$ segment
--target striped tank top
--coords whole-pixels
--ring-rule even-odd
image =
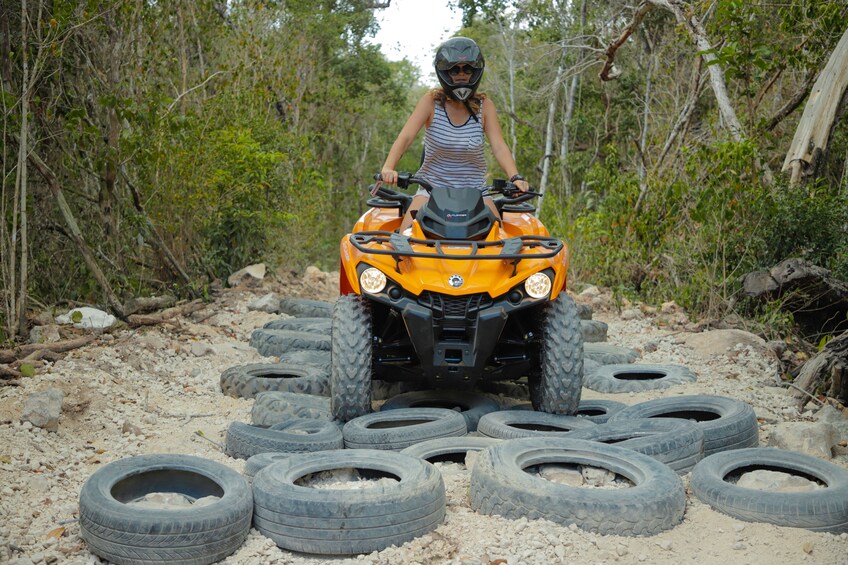
[[[456,126],[450,121],[445,108],[436,102],[433,120],[430,126],[426,128],[424,146],[424,160],[416,175],[428,180],[432,185],[453,188],[474,188],[482,190],[485,185],[487,167],[484,154],[484,134],[482,124],[482,102],[476,120],[470,116],[464,124]],[[419,194],[427,192],[419,189]]]

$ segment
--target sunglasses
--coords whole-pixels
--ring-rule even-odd
[[[455,65],[448,70],[448,74],[451,76],[456,76],[459,74],[466,74],[470,75],[474,73],[474,68],[469,65]]]

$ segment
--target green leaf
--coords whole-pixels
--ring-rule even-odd
[[[81,322],[83,317],[82,313],[78,310],[74,310],[71,314],[70,318],[73,323],[79,323]]]
[[[35,373],[35,369],[33,365],[28,363],[25,363],[20,365],[19,369],[22,376],[28,378],[34,377]]]

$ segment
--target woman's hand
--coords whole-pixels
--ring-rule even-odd
[[[384,168],[381,172],[381,179],[383,183],[390,184],[397,184],[398,175],[397,171],[392,169]]]
[[[521,191],[521,192],[525,192],[529,191],[529,183],[525,180],[522,179],[514,181],[513,185]]]

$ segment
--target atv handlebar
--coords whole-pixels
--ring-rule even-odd
[[[505,197],[499,200],[506,204],[514,204],[521,203],[536,197],[542,197],[541,193],[530,191],[522,191],[514,184],[506,180],[500,179],[496,179],[491,186],[486,186],[483,192],[487,196],[501,194]],[[429,192],[433,187],[430,182],[423,178],[415,176],[407,172],[398,173],[397,186],[402,189],[406,189],[411,185],[417,184]],[[372,194],[377,195],[382,195],[385,190],[385,196],[390,197],[401,194],[398,192],[378,186],[376,190],[372,190]],[[382,181],[381,173],[377,173],[372,177],[378,181]]]

